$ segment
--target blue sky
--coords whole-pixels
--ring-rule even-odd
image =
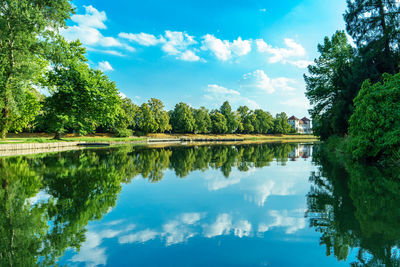
[[[316,46],[323,40],[324,36],[331,36],[336,30],[345,28],[342,15],[346,7],[345,0],[330,1],[312,0],[285,0],[281,1],[263,0],[206,0],[198,1],[170,0],[166,1],[156,0],[138,1],[134,0],[96,1],[74,0],[77,12],[68,23],[70,27],[61,33],[69,40],[80,39],[87,49],[89,62],[92,67],[102,69],[115,82],[122,93],[139,105],[152,97],[162,99],[167,109],[172,109],[177,102],[185,102],[194,107],[205,106],[210,109],[219,107],[224,100],[229,100],[234,108],[244,105],[254,108],[261,108],[274,114],[284,111],[290,115],[305,116],[309,107],[308,102],[304,95],[305,89],[303,75],[306,71],[305,66],[318,56]]]

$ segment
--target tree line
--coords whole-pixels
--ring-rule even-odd
[[[308,69],[309,74],[304,75],[306,86],[306,95],[313,106],[310,112],[313,120],[314,132],[324,140],[334,136],[348,137],[348,150],[356,160],[375,159],[389,156],[400,149],[400,124],[398,120],[400,113],[400,95],[398,90],[400,81],[399,71],[400,57],[400,6],[397,0],[347,0],[347,9],[344,15],[347,33],[355,43],[352,44],[344,31],[337,31],[331,38],[325,37],[324,42],[318,45],[318,51],[320,55]]]
[[[60,138],[63,133],[72,132],[82,135],[98,132],[114,133],[120,136],[129,136],[134,132],[138,134],[173,132],[178,133],[274,133],[285,134],[293,131],[288,123],[286,114],[282,113],[273,118],[269,113],[259,109],[253,111],[244,106],[233,112],[227,101],[218,109],[209,111],[203,107],[195,109],[184,103],[177,104],[173,110],[168,112],[164,110],[164,105],[160,100],[153,98],[140,106],[134,105],[130,99],[122,98],[115,84],[104,73],[89,66],[85,54],[86,52],[79,41],[68,42],[59,34],[60,30],[66,27],[66,22],[75,11],[70,0],[49,1],[45,0],[10,0],[0,5],[0,133],[3,140],[9,132],[48,132],[55,133],[55,138]]]

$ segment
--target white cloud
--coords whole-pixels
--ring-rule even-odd
[[[134,234],[127,235],[119,237],[118,241],[119,241],[120,244],[135,243],[144,243],[150,240],[152,240],[156,238],[159,234],[160,233],[147,229],[146,230],[140,231]]]
[[[308,66],[313,64],[314,63],[313,61],[305,60],[301,60],[291,61],[289,60],[286,62],[299,68],[300,68],[304,69],[308,67]]]
[[[188,46],[198,43],[194,40],[194,37],[189,35],[188,34],[184,32],[172,31],[165,31],[165,40],[163,41],[164,45],[162,46],[162,50],[168,54],[171,55],[178,55],[185,51]]]
[[[103,71],[104,72],[112,71],[114,70],[110,63],[107,61],[101,61],[103,62],[99,62],[98,65],[99,70]]]
[[[296,89],[289,85],[296,82],[294,80],[284,77],[272,79],[262,70],[256,70],[256,71],[243,75],[241,82],[242,87],[259,89],[270,94],[275,92],[278,89],[285,91],[293,91]]]
[[[189,61],[193,62],[201,60],[200,59],[200,57],[196,55],[193,51],[189,50],[186,51],[181,53],[178,57],[178,59],[180,59],[184,61]]]
[[[261,223],[258,228],[258,233],[263,233],[268,231],[273,228],[280,227],[286,228],[286,234],[293,234],[298,231],[302,229],[306,228],[306,220],[304,217],[304,210],[296,210],[290,212],[286,210],[279,211],[275,210],[271,210],[269,213],[274,219],[273,223],[267,224]]]
[[[71,17],[71,20],[78,24],[82,26],[99,29],[105,29],[107,28],[105,24],[104,23],[107,19],[106,13],[104,11],[100,12],[92,6],[88,6],[84,6],[85,8],[86,14],[82,15],[76,14]]]
[[[233,52],[235,54],[239,56],[243,56],[251,52],[251,41],[249,40],[242,40],[240,36],[238,39],[233,41],[234,42],[230,45]]]
[[[242,220],[235,224],[234,227],[233,226],[235,236],[237,236],[240,238],[249,236],[251,234],[252,226],[250,222],[246,220]]]
[[[206,92],[207,92],[218,95],[240,95],[240,92],[230,89],[228,89],[224,87],[214,84],[212,85],[208,85]]]
[[[232,218],[229,214],[223,213],[225,214],[221,214],[217,217],[216,222],[210,225],[205,225],[204,228],[204,236],[208,238],[212,238],[213,237],[222,235],[227,234],[229,233],[232,227]]]
[[[261,12],[266,12],[267,11],[266,8],[263,8],[258,10]]]
[[[161,37],[160,39],[155,36],[151,34],[143,33],[143,32],[138,34],[128,33],[120,33],[118,36],[121,38],[127,39],[131,41],[133,41],[141,45],[146,46],[154,46],[164,41],[163,40]]]
[[[105,24],[107,17],[104,11],[99,11],[92,6],[85,6],[85,14],[78,14],[71,17],[72,21],[78,24],[67,28],[60,31],[65,38],[70,41],[74,41],[79,39],[83,44],[89,48],[98,47],[115,47],[119,48],[124,49],[131,52],[136,50],[134,48],[128,45],[123,43],[116,38],[107,36],[103,36],[100,30],[107,28]],[[101,52],[99,49],[93,49],[90,51]]]
[[[270,54],[269,63],[276,63],[280,62],[284,63],[291,63],[291,64],[299,67],[304,68],[305,60],[299,61],[289,61],[288,58],[299,57],[303,57],[306,55],[306,51],[302,45],[289,38],[285,38],[284,41],[286,48],[279,48],[273,47],[265,42],[263,39],[256,40],[256,43],[258,52]]]
[[[243,56],[247,54],[251,51],[251,40],[242,40],[240,37],[232,42],[230,42],[227,40],[223,40],[216,38],[214,35],[208,34],[203,37],[202,46],[202,50],[208,50],[212,52],[219,60],[225,61],[231,58],[233,54],[239,56]]]

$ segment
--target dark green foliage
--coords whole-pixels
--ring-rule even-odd
[[[45,106],[46,117],[48,122],[48,130],[55,133],[57,138],[62,133],[68,130],[72,130],[82,134],[93,133],[97,127],[116,120],[121,101],[118,90],[115,85],[115,83],[110,81],[101,71],[91,69],[85,62],[80,60],[78,56],[72,59],[72,60],[61,66],[55,66],[47,75],[46,83],[52,90],[51,96],[46,99]]]
[[[220,109],[220,113],[225,116],[226,120],[227,129],[227,133],[233,133],[237,130],[239,123],[238,119],[235,113],[231,111],[233,110],[232,109],[228,101],[225,101],[222,105]]]
[[[309,75],[304,76],[306,84],[306,95],[313,107],[310,111],[314,124],[314,132],[324,140],[333,135],[343,135],[347,132],[348,122],[352,109],[352,101],[355,95],[349,94],[353,89],[351,81],[352,65],[354,54],[353,49],[348,42],[344,31],[337,31],[330,40],[327,36],[322,44],[318,45],[318,50],[320,54],[319,58],[315,59],[315,64],[308,67]]]
[[[273,118],[271,114],[260,109],[258,109],[254,111],[255,117],[254,132],[264,134],[273,133],[273,124],[274,126]]]
[[[393,75],[385,74],[382,81],[372,85],[370,81],[366,81],[363,85],[358,96],[354,99],[355,109],[354,113],[350,119],[350,125],[349,132],[351,136],[349,144],[349,150],[352,154],[354,159],[360,159],[371,158],[373,159],[390,156],[399,151],[400,145],[400,74]]]
[[[141,106],[136,118],[137,124],[137,128],[144,133],[152,133],[156,132],[159,127],[156,120],[154,115],[150,107],[147,103],[143,103]]]
[[[192,109],[194,120],[195,118],[195,133],[198,133],[205,134],[210,132],[212,126],[211,124],[211,120],[209,115],[209,111],[204,107],[199,108],[201,109]]]
[[[294,130],[292,126],[288,123],[288,118],[286,114],[286,113],[282,112],[284,113],[277,114],[275,119],[274,120],[274,133],[279,134],[288,134],[293,132]]]
[[[213,110],[210,114],[211,121],[212,125],[212,132],[218,134],[223,134],[228,132],[227,120],[225,116],[216,110]]]
[[[193,116],[193,114],[190,107],[186,104],[181,102],[182,103],[176,104],[176,105],[174,110],[170,112],[170,116],[171,120],[172,130],[177,133],[190,133],[194,132],[195,128],[195,120]]]
[[[354,262],[350,262],[351,266],[399,266],[400,260],[399,256],[396,252],[400,238],[399,225],[400,213],[398,207],[400,192],[400,173],[398,167],[393,167],[376,165],[368,166],[343,160],[343,155],[336,156],[326,144],[314,150],[313,161],[320,166],[318,171],[312,173],[310,180],[313,184],[307,196],[308,209],[306,215],[310,222],[310,226],[314,228],[316,232],[320,233],[320,244],[325,246],[327,255],[334,255],[339,261],[350,261],[355,254]],[[328,146],[334,147],[339,144],[329,142]]]
[[[14,128],[18,129],[23,128],[29,124],[32,118],[28,116],[22,120],[16,118],[21,111],[25,110],[30,107],[25,105],[25,93],[29,93],[32,84],[39,84],[39,79],[48,64],[48,57],[52,52],[50,48],[55,39],[57,30],[61,27],[65,27],[65,21],[69,18],[72,11],[72,7],[70,1],[66,0],[50,1],[46,0],[9,0],[1,2],[0,7],[0,105],[0,137],[4,139],[10,128]],[[12,126],[15,119],[23,125]]]

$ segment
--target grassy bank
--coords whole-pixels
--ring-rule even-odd
[[[80,136],[73,134],[67,134],[63,136],[62,140],[54,140],[53,135],[42,133],[37,133],[33,134],[29,133],[22,133],[20,134],[9,134],[5,140],[0,140],[0,144],[36,143],[68,142],[106,142],[110,143],[115,142],[128,142],[145,141],[149,138],[154,139],[177,139],[181,138],[196,139],[243,139],[246,141],[261,141],[265,140],[276,141],[297,141],[301,142],[308,141],[318,141],[318,138],[312,135],[270,135],[254,134],[256,135],[248,134],[223,134],[219,135],[209,134],[150,134],[146,136],[138,136],[119,138],[121,137],[116,137],[110,134],[97,134],[84,136]]]

